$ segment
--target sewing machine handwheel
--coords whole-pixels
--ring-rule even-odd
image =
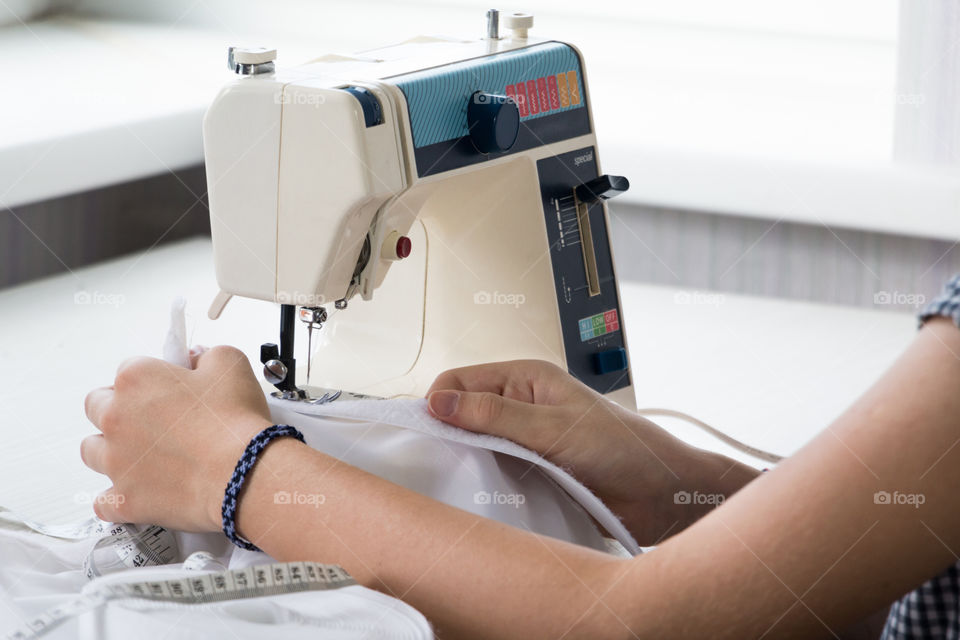
[[[511,97],[478,91],[470,97],[467,112],[468,128],[471,139],[478,150],[482,153],[504,152],[510,149],[516,141],[519,130],[520,114],[516,103]]]

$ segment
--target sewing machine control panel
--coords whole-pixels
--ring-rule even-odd
[[[462,61],[391,78],[406,98],[418,176],[423,177],[475,164],[562,140],[590,133],[591,127],[583,92],[582,71],[579,56],[569,45],[556,42],[547,42],[478,58]]]
[[[591,133],[591,129],[579,55],[569,45],[550,42],[432,68],[391,78],[406,98],[418,176],[426,177]],[[630,385],[629,367],[621,325],[621,314],[607,231],[603,201],[628,188],[625,178],[599,175],[593,146],[538,160],[537,165],[568,370],[579,379],[603,394]]]
[[[626,179],[615,176],[599,176],[593,146],[538,160],[537,166],[566,357],[569,373],[602,394],[630,385],[629,366],[621,324],[621,313],[603,202],[629,187]]]

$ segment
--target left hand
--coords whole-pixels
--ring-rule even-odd
[[[264,395],[244,354],[233,347],[220,346],[201,353],[192,353],[194,369],[185,369],[154,358],[139,357],[128,360],[119,366],[113,386],[92,390],[85,399],[86,415],[102,433],[85,438],[81,444],[81,457],[87,466],[110,477],[114,485],[95,500],[94,509],[99,518],[113,522],[155,523],[187,531],[219,531],[222,495],[237,462],[252,436],[272,424]]]
[[[571,473],[619,516],[641,546],[658,544],[669,532],[678,532],[714,508],[715,504],[689,504],[677,501],[677,492],[731,495],[759,473],[729,458],[689,446],[652,422],[612,402],[555,365],[534,359],[467,366],[441,373],[428,391],[428,409],[439,420],[472,431],[508,438],[540,454]]]

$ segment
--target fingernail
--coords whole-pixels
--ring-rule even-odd
[[[438,417],[448,417],[454,414],[457,408],[460,394],[455,391],[436,391],[431,394],[428,401],[429,408],[434,415]]]

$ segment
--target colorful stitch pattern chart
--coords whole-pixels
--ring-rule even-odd
[[[516,102],[522,119],[530,116],[579,105],[581,100],[580,96],[578,75],[576,69],[506,86],[505,93]]]

